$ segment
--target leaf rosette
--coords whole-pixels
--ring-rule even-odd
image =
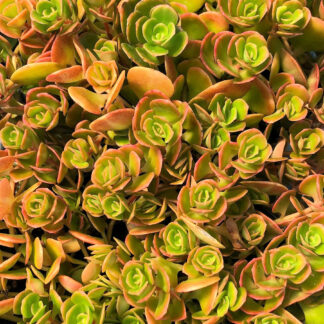
[[[67,168],[72,169],[74,168],[84,170],[89,170],[93,166],[92,149],[89,143],[85,139],[81,138],[72,139],[67,142],[62,153],[62,161]]]
[[[71,297],[65,300],[61,307],[61,312],[64,322],[62,323],[67,324],[77,323],[84,324],[90,324],[99,323],[100,312],[96,308],[91,300],[87,294],[82,291],[75,291]]]
[[[156,320],[160,320],[167,319],[173,321],[180,320],[185,318],[185,310],[183,301],[172,291],[176,286],[178,281],[177,275],[181,268],[182,267],[160,257],[152,259],[148,259],[145,261],[136,261],[132,260],[127,262],[123,268],[120,279],[120,283],[123,289],[123,293],[125,298],[128,303],[135,307],[145,307],[150,316]]]
[[[251,27],[256,25],[261,22],[261,21],[265,16],[269,10],[270,6],[270,2],[266,0],[238,0],[229,2],[225,0],[221,0],[219,3],[219,7],[223,15],[233,24],[242,27]]]
[[[242,178],[248,178],[262,171],[265,163],[269,158],[272,152],[272,148],[263,134],[259,130],[255,129],[249,129],[239,134],[237,138],[238,152],[238,160],[232,161],[232,165],[238,170]],[[224,155],[225,153],[227,148],[224,148]]]
[[[308,111],[307,107],[310,97],[308,92],[304,86],[297,84],[290,84],[279,90],[277,94],[277,107],[275,112],[271,115],[265,117],[264,120],[269,123],[274,123],[286,116],[288,120],[293,122],[297,121],[302,120],[307,116]]]
[[[233,313],[240,309],[245,302],[247,297],[246,293],[246,289],[243,287],[237,287],[234,280],[233,281],[228,274],[219,281],[210,286],[194,292],[201,306],[201,310],[196,312],[192,315],[194,319],[201,320],[218,321],[226,316],[229,316]]]
[[[222,254],[219,249],[215,247],[210,245],[205,245],[207,246],[196,247],[190,252],[186,263],[184,264],[183,271],[185,273],[191,278],[196,278],[200,276],[210,277],[218,274],[224,268],[224,263]]]
[[[224,129],[230,132],[235,132],[240,131],[244,129],[246,125],[245,120],[247,116],[249,107],[245,100],[240,98],[233,100],[227,97],[223,94],[219,93],[214,96],[208,108],[210,112],[211,117]]]
[[[241,236],[244,242],[251,246],[256,246],[260,244],[263,240],[266,232],[267,227],[267,223],[266,222],[262,216],[258,214],[252,214],[243,220],[243,221],[240,227]]]
[[[301,161],[297,158],[295,159],[289,159],[285,165],[285,176],[290,179],[297,181],[301,181],[306,178],[309,174],[311,169],[310,165],[305,162]]]
[[[202,42],[201,51],[201,57],[208,70],[213,72],[216,76],[225,72],[230,75],[235,77],[237,80],[246,82],[249,81],[268,68],[272,61],[272,56],[268,49],[266,41],[262,35],[254,31],[247,31],[240,34],[236,34],[228,31],[224,31],[216,34],[211,33],[207,34]],[[209,51],[208,50],[214,50],[214,61],[205,58]]]
[[[85,188],[82,196],[83,198],[82,208],[91,215],[95,217],[99,217],[102,216],[104,212],[102,204],[102,198],[105,194],[105,192],[102,188],[95,185],[91,185]]]
[[[181,140],[183,126],[189,107],[187,103],[176,101],[171,101],[161,93],[161,98],[154,96],[146,96],[140,100],[135,109],[135,114],[133,120],[133,131],[136,138],[142,145],[151,146],[158,146],[170,148]]]
[[[24,30],[26,29],[27,24],[30,20],[30,13],[33,8],[32,3],[28,1],[24,0],[2,0],[0,3],[0,31],[7,36],[13,38],[19,38]]]
[[[40,188],[36,190],[27,194],[23,197],[22,204],[22,212],[27,224],[33,228],[42,228],[45,232],[55,233],[59,231],[64,225],[62,221],[67,211],[67,207],[64,201],[61,197],[55,195],[53,192],[46,188]]]
[[[189,186],[182,187],[178,197],[178,210],[179,214],[195,222],[199,223],[203,223],[220,220],[224,214],[227,208],[227,204],[226,199],[219,193],[217,182],[211,179],[207,179],[201,181],[197,183],[193,183]]]
[[[286,290],[286,279],[277,277],[272,274],[267,274],[262,263],[262,258],[255,258],[244,266],[240,274],[240,285],[246,288],[248,297],[247,300],[247,304],[241,309],[248,314],[254,314],[257,312],[270,312],[280,307],[284,298]],[[257,303],[261,301],[261,305]]]
[[[152,195],[147,194],[147,195],[144,194],[139,197],[134,197],[130,199],[136,199],[132,202],[130,220],[132,223],[139,224],[152,225],[157,224],[163,221],[168,215],[166,200],[161,201],[157,198]]]
[[[319,128],[307,128],[306,129],[307,125],[299,124],[293,124],[290,135],[290,144],[292,148],[293,152],[291,154],[291,158],[307,158],[319,151],[324,145],[324,133],[323,129]]]
[[[214,124],[204,132],[203,139],[203,143],[205,147],[212,151],[219,151],[223,144],[230,140],[230,134],[226,129],[219,127],[218,128],[216,124]]]
[[[237,288],[234,282],[229,280],[226,284],[224,288],[219,293],[215,301],[215,308],[214,312],[215,312],[217,317],[223,317],[229,312],[234,312],[241,308],[241,306],[245,303],[246,295],[246,291],[244,287]]]
[[[155,175],[159,175],[161,168],[161,161],[162,157],[159,150],[153,148],[149,150],[142,149],[137,145],[125,145],[118,149],[109,149],[103,152],[101,156],[95,162],[91,177],[93,183],[105,189],[116,191],[126,188],[129,192],[134,192],[142,190],[148,187]]]
[[[143,306],[152,295],[155,289],[154,284],[154,278],[152,270],[149,265],[149,264],[138,261],[129,261],[123,268],[121,276],[121,281],[125,298],[131,305],[138,306]]]
[[[184,49],[188,41],[187,33],[179,28],[179,17],[177,13],[166,1],[162,0],[155,1],[149,0],[137,1],[125,1],[120,3],[118,8],[121,19],[121,27],[123,32],[127,39],[128,43],[123,43],[122,47],[126,54],[137,64],[142,66],[155,65],[161,64],[158,57],[166,55],[173,57],[178,56]]]
[[[239,217],[236,221],[227,221],[226,225],[229,233],[230,240],[232,243],[235,250],[243,252],[251,251],[256,247],[261,248],[259,247],[263,246],[275,237],[282,234],[282,230],[280,228],[273,220],[262,213],[253,213],[242,217],[243,216]],[[254,192],[255,198],[254,196],[248,204],[254,203],[267,204],[269,201],[269,197],[264,196],[258,197]],[[241,215],[242,205],[238,205],[238,215]],[[226,213],[230,214],[232,210],[231,209]],[[244,200],[245,195],[240,201]],[[265,200],[260,200],[263,198]],[[235,205],[238,203],[236,201]]]
[[[56,127],[59,121],[59,113],[62,112],[66,114],[68,106],[68,102],[62,89],[56,86],[51,85],[44,87],[37,87],[29,90],[26,96],[26,103],[24,109],[24,121],[28,124],[33,128],[44,128],[48,131]]]
[[[116,62],[113,60],[107,62],[103,61],[99,61],[93,62],[91,66],[89,66],[87,70],[85,75],[88,82],[94,89],[97,93],[108,92],[113,86],[116,82],[118,77],[118,70]]]
[[[240,285],[246,287],[248,294],[248,300],[242,310],[248,314],[254,314],[264,312],[271,312],[277,309],[283,304],[288,306],[306,298],[311,294],[322,289],[323,282],[323,278],[322,274],[312,271],[311,267],[305,256],[295,247],[291,245],[284,245],[277,248],[269,248],[283,241],[279,236],[270,242],[262,258],[255,258],[247,264],[241,269],[240,280]]]
[[[290,37],[296,36],[302,34],[309,22],[311,17],[311,13],[306,4],[306,0],[275,0],[272,5],[272,19],[275,25],[276,29],[276,33],[281,36]]]
[[[257,315],[250,319],[249,323],[254,324],[269,324],[267,323],[276,324],[285,324],[300,323],[297,319],[288,312],[286,311],[280,311],[279,314],[273,313],[269,313]]]
[[[324,267],[323,257],[324,253],[324,223],[323,216],[318,216],[313,219],[308,220],[300,221],[294,226],[290,230],[288,234],[287,243],[296,247],[299,251],[305,255],[313,270],[318,271],[323,271]]]
[[[176,221],[170,223],[161,231],[159,235],[163,242],[160,246],[155,245],[157,250],[166,256],[172,259],[181,259],[186,256],[187,256],[190,251],[196,246],[197,240],[195,236],[192,231],[188,229],[186,225],[181,221]]]
[[[298,249],[291,245],[287,245],[277,248],[269,250],[266,256],[266,266],[270,272],[272,274],[279,278],[285,279],[290,281],[295,284],[300,284],[304,282],[308,277],[311,273],[311,268],[304,255],[300,253]]]
[[[37,293],[30,290],[26,289],[15,296],[13,307],[13,312],[18,315],[22,315],[24,320],[29,323],[42,323],[42,320],[45,321],[47,320],[45,313],[47,312],[48,308],[45,297],[44,299]]]
[[[117,43],[114,41],[103,38],[100,38],[96,43],[94,47],[94,51],[99,59],[99,60],[107,62],[113,60],[117,59]]]
[[[6,148],[10,150],[19,151],[25,151],[38,145],[39,141],[38,137],[34,131],[30,128],[24,125],[20,124],[14,124],[7,122],[5,127],[1,129],[0,133],[0,137],[2,145]]]
[[[201,140],[201,128],[194,114],[187,103],[176,100],[172,101],[160,91],[150,91],[139,101],[135,109],[135,113],[133,118],[132,125],[133,133],[137,141],[142,145],[150,147],[156,146],[166,150],[166,160],[172,164],[176,161],[181,149],[182,139],[190,144],[200,144]]]
[[[122,193],[111,193],[113,194],[109,194],[105,195],[101,201],[102,206],[104,213],[109,219],[118,220],[127,220],[130,216],[131,211],[128,202]]]
[[[41,33],[50,33],[57,30],[68,31],[72,31],[76,26],[78,22],[77,17],[75,5],[74,3],[68,0],[64,0],[60,1],[56,0],[38,0],[35,6],[30,15],[33,27]]]

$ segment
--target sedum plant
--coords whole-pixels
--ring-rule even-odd
[[[36,0],[0,0],[0,323],[71,324],[322,324],[324,313],[324,90],[324,2],[319,0]]]
[[[159,64],[159,57],[166,55],[174,57],[178,56],[184,49],[188,41],[188,35],[183,31],[179,25],[179,17],[177,12],[166,1],[162,0],[156,1],[147,0],[143,1],[122,1],[118,6],[119,13],[121,21],[121,28],[124,35],[126,36],[127,42],[122,44],[122,47],[127,56],[132,60],[139,63],[144,66],[149,65],[155,65]]]

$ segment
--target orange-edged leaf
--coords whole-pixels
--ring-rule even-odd
[[[220,278],[216,276],[212,276],[214,277],[202,277],[191,279],[189,279],[180,283],[176,288],[176,292],[181,293],[189,292],[201,289],[209,286],[214,284],[220,280]]]
[[[74,65],[75,63],[75,52],[73,42],[71,37],[67,35],[57,35],[53,43],[51,50],[51,56],[52,62],[54,62],[62,66]]]
[[[74,101],[76,103],[80,106],[85,110],[91,113],[96,114],[101,114],[101,108],[103,108],[104,107],[107,96],[107,95],[95,93],[85,88],[81,87],[69,87],[68,90],[69,94]]]
[[[0,233],[0,241],[8,242],[9,243],[18,244],[25,243],[25,237],[22,235],[18,235],[10,234]]]
[[[105,109],[109,110],[110,105],[112,104],[114,100],[118,97],[119,93],[121,90],[124,83],[125,77],[125,71],[122,71],[113,87],[109,91],[106,101],[105,105]]]
[[[52,315],[52,311],[50,309],[49,311],[45,313],[42,317],[38,319],[37,324],[45,324],[49,323],[49,319],[50,319]]]
[[[46,81],[50,82],[63,83],[72,83],[80,81],[84,79],[82,66],[78,65],[74,65],[74,66],[62,69],[50,74],[46,77]]]
[[[64,275],[60,275],[59,277],[58,275],[58,280],[61,285],[62,285],[64,289],[71,293],[78,290],[82,287],[82,284],[79,282],[68,276]]]
[[[53,263],[49,270],[48,271],[46,275],[44,283],[47,284],[51,282],[59,272],[60,268],[61,260],[61,258],[57,258]]]
[[[25,258],[25,264],[27,264],[32,253],[32,242],[30,237],[28,233],[29,232],[25,232],[26,245]]]
[[[92,261],[91,260],[85,267],[82,272],[81,277],[82,282],[86,284],[87,282],[88,284],[91,280],[95,280],[98,276],[99,275],[101,270],[101,266],[98,262]]]
[[[12,310],[14,301],[14,298],[10,298],[10,299],[1,300],[0,303],[0,316],[3,315],[11,310]]]
[[[154,224],[156,225],[145,226],[141,226],[135,227],[129,230],[129,234],[132,235],[143,235],[160,232],[161,230],[164,226],[163,224]]]
[[[134,67],[129,70],[127,77],[128,82],[130,87],[138,97],[138,98],[142,98],[144,94],[148,91],[153,90],[158,90],[164,93],[167,97],[171,98],[174,92],[174,87],[170,79],[163,73],[153,69],[144,67]]]
[[[1,156],[0,154],[0,173],[2,173],[10,170],[11,169],[12,169],[14,161],[15,161],[15,157],[13,156]]]
[[[62,258],[62,262],[64,262],[66,257],[64,250],[60,241],[49,238],[46,242],[46,249],[52,259],[54,260],[57,258]]]
[[[118,109],[110,112],[100,117],[91,123],[90,126],[91,129],[96,131],[105,132],[109,130],[117,131],[121,130],[125,130],[131,127],[134,114],[134,109],[130,108],[126,108],[122,109]]]
[[[216,247],[219,248],[225,248],[223,244],[220,243],[217,239],[212,236],[202,228],[197,225],[196,225],[187,219],[183,217],[181,218],[188,227],[195,235],[198,238],[205,243]]]
[[[104,241],[102,239],[88,235],[84,233],[76,231],[71,231],[70,229],[69,233],[76,238],[85,243],[94,244],[104,244]]]
[[[11,208],[14,201],[14,196],[12,188],[8,179],[7,178],[3,178],[0,182],[0,198],[1,196],[0,203],[0,220],[7,216],[9,214],[11,214]]]
[[[13,267],[17,262],[21,254],[22,253],[18,252],[6,260],[1,263],[0,266],[0,272],[4,272],[7,271]]]
[[[13,270],[5,272],[0,273],[0,278],[3,278],[11,280],[22,280],[27,278],[26,269],[24,268],[21,269]]]
[[[22,85],[32,85],[36,84],[40,81],[43,80],[50,74],[62,68],[59,64],[52,62],[42,62],[40,63],[35,63],[27,64],[18,69],[12,74],[11,79],[12,82]]]
[[[39,238],[37,237],[36,237],[33,243],[32,257],[33,263],[38,270],[42,269],[43,265],[43,247]]]
[[[55,315],[60,313],[60,309],[62,305],[62,300],[60,296],[56,291],[53,286],[53,281],[50,285],[50,290],[49,292],[50,298],[53,304],[52,313],[54,319]]]

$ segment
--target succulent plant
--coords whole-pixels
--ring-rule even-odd
[[[121,194],[107,194],[102,198],[101,202],[104,214],[109,218],[115,220],[126,220],[130,215],[130,208],[127,201],[126,200]]]
[[[208,277],[217,275],[224,267],[224,263],[222,255],[219,249],[213,246],[205,246],[197,247],[190,251],[187,261],[184,265],[183,272],[185,272],[188,276],[193,278],[201,276]]]
[[[0,0],[0,323],[75,324],[211,324],[224,323],[247,324],[322,324],[324,311],[324,166],[324,0],[283,0]]]
[[[271,53],[269,52],[266,41],[262,35],[257,32],[251,31],[247,31],[240,34],[235,34],[231,32],[225,31],[216,34],[210,33],[205,36],[201,50],[201,54],[206,67],[213,72],[217,76],[224,72],[232,76],[241,81],[247,81],[264,71],[271,63],[272,59]],[[214,47],[214,61],[209,62],[209,60],[204,59],[204,53],[207,47]]]
[[[270,6],[269,1],[265,0],[245,0],[229,2],[222,0],[219,3],[221,12],[234,26],[247,27],[252,27],[258,24],[265,16],[269,10]]]
[[[320,215],[309,221],[310,220],[305,220],[299,223],[292,227],[290,231],[287,239],[287,243],[295,247],[304,255],[305,255],[312,268],[316,271],[321,271],[322,267],[322,260],[321,256],[322,254],[321,250],[322,246],[322,232],[321,230],[322,218]]]
[[[66,0],[60,2],[53,0],[38,0],[30,15],[33,27],[37,30],[42,33],[49,33],[53,31],[60,30],[64,31],[73,30],[77,21],[76,6],[73,2]]]
[[[46,321],[48,316],[46,316],[47,309],[48,309],[46,304],[38,294],[30,290],[25,290],[20,293],[16,296],[14,300],[13,309],[14,313],[18,315],[22,315],[25,322],[39,323],[42,321]]]
[[[279,120],[285,116],[291,121],[296,121],[303,120],[307,115],[308,111],[306,106],[309,100],[309,94],[307,90],[301,85],[297,84],[291,84],[283,88],[278,94],[277,109],[275,113],[271,115],[265,117],[264,120],[271,123]]]
[[[28,22],[30,22],[30,13],[34,6],[28,1],[4,0],[0,2],[0,10],[1,14],[0,23],[0,31],[5,35],[12,38],[19,38],[25,29]]]
[[[311,17],[311,12],[306,6],[306,1],[300,0],[293,1],[279,0],[275,0],[272,6],[272,18],[275,24],[276,29],[278,34],[284,36],[295,36],[302,32],[302,31],[308,24]]]
[[[18,150],[25,151],[30,148],[32,148],[35,144],[37,145],[38,138],[36,134],[28,127],[24,125],[18,125],[7,123],[1,130],[0,136],[1,138],[1,142],[5,148],[12,150]]]
[[[305,258],[297,249],[291,246],[287,245],[288,246],[282,246],[276,249],[269,250],[269,255],[267,256],[269,264],[265,265],[270,267],[269,268],[270,273],[279,278],[287,279],[293,283],[299,284],[306,280],[310,273],[311,272],[310,267]]]
[[[89,169],[93,164],[93,160],[91,155],[92,151],[91,147],[85,139],[81,138],[77,138],[69,141],[66,144],[63,152],[62,153],[62,160],[66,167],[70,169],[74,168],[81,169]]]
[[[132,202],[131,209],[130,220],[135,223],[145,224],[150,225],[156,224],[161,222],[167,217],[169,213],[167,210],[166,199],[162,202],[158,199],[153,196],[144,194],[139,197],[135,197],[131,198]],[[130,213],[130,207],[125,207],[125,211]],[[129,206],[126,203],[125,206]]]
[[[66,205],[64,201],[61,197],[57,196],[51,191],[45,188],[40,188],[35,191],[25,195],[22,201],[22,212],[26,220],[27,224],[33,228],[37,228],[40,227],[49,232],[56,232],[60,230],[63,226],[62,220],[65,214],[67,209]]]
[[[218,93],[220,94],[216,94],[209,106],[208,109],[211,110],[211,116],[215,118],[220,126],[226,130],[232,132],[241,130],[245,128],[245,123],[244,121],[247,115],[248,109],[248,104],[242,99],[237,99],[232,101],[231,99],[227,98],[222,94]]]
[[[142,65],[154,65],[159,64],[158,57],[166,55],[174,57],[178,56],[184,49],[188,41],[188,35],[178,26],[179,18],[177,13],[165,0],[159,0],[157,3],[150,0],[142,1],[124,1],[119,4],[118,8],[121,19],[121,25],[122,31],[127,38],[128,43],[123,43],[122,47],[126,54],[136,63]],[[136,23],[139,19],[140,23]]]
[[[160,236],[163,242],[158,248],[159,251],[166,256],[172,258],[170,259],[176,258],[175,259],[180,257],[187,256],[192,249],[193,249],[195,245],[197,240],[194,234],[187,227],[183,222],[179,221],[170,223],[160,232]]]
[[[114,190],[121,190],[127,186],[134,192],[147,188],[154,177],[156,172],[160,172],[158,164],[154,165],[149,164],[158,163],[161,157],[156,150],[151,156],[152,160],[148,163],[145,163],[143,158],[144,154],[143,150],[138,146],[132,145],[126,145],[119,149],[111,149],[104,152],[95,163],[92,175],[92,180],[94,184],[104,188],[110,188]]]
[[[104,38],[100,38],[96,43],[93,50],[101,61],[110,62],[108,61],[114,60],[117,58],[117,54],[116,49],[117,45],[115,41],[112,41]]]
[[[68,103],[62,90],[57,87],[53,86],[48,86],[46,87],[34,88],[29,91],[26,96],[26,104],[24,110],[24,119],[25,123],[33,128],[45,128],[46,130],[50,130],[54,128],[58,124],[59,120],[59,111],[66,113],[68,107]]]
[[[227,203],[225,198],[220,193],[218,189],[217,183],[211,179],[203,180],[197,183],[192,183],[190,187],[183,187],[179,193],[178,202],[178,208],[180,215],[186,217],[195,222],[203,223],[218,220],[223,216],[227,208]]]
[[[71,323],[76,322],[88,324],[93,323],[98,323],[99,319],[99,312],[95,308],[90,298],[83,292],[75,291],[72,296],[63,303],[61,307],[62,316],[65,323]]]
[[[306,157],[317,152],[319,150],[320,150],[324,143],[324,131],[319,128],[302,128],[303,124],[297,125],[296,123],[296,127],[293,127],[291,137],[291,143],[293,150],[292,157]],[[300,132],[299,130],[300,127]]]
[[[101,188],[95,185],[90,185],[84,190],[83,195],[83,201],[82,208],[87,212],[93,216],[97,217],[102,216],[104,212],[103,208],[102,199],[105,194],[105,191]]]
[[[152,93],[140,100],[137,106],[136,105],[133,121],[133,131],[135,137],[141,145],[150,146],[164,147],[166,150],[170,160],[174,161],[175,157],[172,148],[181,146],[181,138],[186,138],[185,133],[188,126],[188,120],[190,116],[188,112],[191,109],[187,103],[178,101],[171,101],[162,93]],[[194,142],[200,140],[188,134],[188,140]],[[198,129],[189,129],[189,131],[196,132],[198,133]]]
[[[252,175],[262,171],[264,163],[268,160],[272,152],[272,148],[267,142],[266,138],[264,136],[260,131],[255,129],[250,129],[252,130],[247,130],[241,133],[240,134],[237,139],[238,151],[238,160],[232,162],[232,165],[239,171],[242,178],[248,178]],[[226,154],[226,147],[223,154]]]
[[[101,93],[110,90],[117,80],[118,75],[117,66],[115,61],[110,61],[106,62],[102,61],[96,61],[87,69],[86,74],[86,78],[89,83],[94,89],[96,92]]]

